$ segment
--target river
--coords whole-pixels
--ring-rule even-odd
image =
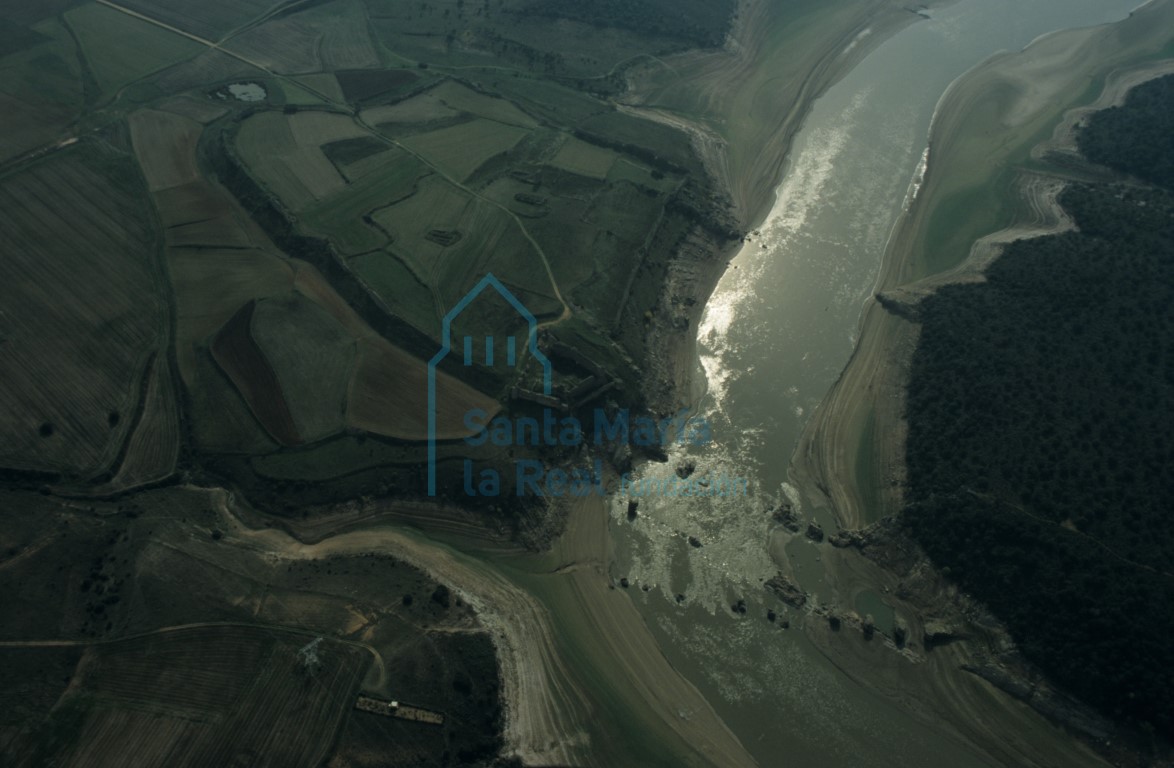
[[[803,427],[847,363],[855,345],[863,302],[871,295],[888,239],[924,168],[929,124],[939,98],[952,81],[996,51],[1022,49],[1039,34],[1123,19],[1137,4],[1136,0],[960,0],[896,34],[817,100],[797,137],[771,213],[733,261],[708,304],[697,336],[709,389],[698,408],[712,431],[712,443],[675,448],[669,463],[644,466],[641,477],[665,481],[686,460],[696,464],[695,477],[747,477],[747,496],[641,499],[637,520],[627,521],[627,498],[617,497],[610,506],[616,550],[615,576],[631,580],[630,594],[670,660],[706,697],[763,766],[989,765],[980,754],[855,683],[833,666],[798,627],[810,616],[785,610],[761,585],[779,569],[767,550],[773,522],[766,509],[784,497],[802,507],[803,492],[786,484],[791,457]],[[796,536],[785,551],[803,587],[820,599],[822,569],[817,548]],[[744,616],[730,609],[741,598],[747,603]],[[780,621],[766,621],[768,607],[780,611]],[[867,608],[883,614],[879,599]]]

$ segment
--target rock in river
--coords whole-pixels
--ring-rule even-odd
[[[765,587],[771,591],[785,603],[795,608],[800,608],[806,603],[807,595],[798,585],[791,581],[780,572],[764,583]]]

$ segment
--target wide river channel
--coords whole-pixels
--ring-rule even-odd
[[[803,492],[785,485],[791,457],[803,427],[847,363],[855,345],[863,303],[871,294],[889,236],[922,173],[931,118],[940,97],[952,81],[998,50],[1020,50],[1038,36],[1057,30],[1120,20],[1139,4],[1137,0],[961,0],[906,28],[880,46],[817,101],[798,136],[769,217],[733,261],[709,303],[698,336],[709,390],[699,406],[713,433],[711,444],[676,448],[669,463],[645,466],[642,477],[665,480],[685,461],[696,462],[696,477],[746,477],[749,495],[720,498],[641,498],[637,520],[627,522],[627,498],[617,494],[611,508],[617,574],[632,581],[629,592],[672,664],[701,690],[762,766],[989,766],[985,759],[851,681],[812,646],[798,626],[810,617],[783,608],[761,585],[778,570],[767,551],[773,522],[765,510],[784,496],[800,504]],[[820,596],[819,549],[798,537],[786,548],[805,588]],[[729,607],[744,598],[747,613],[737,616]],[[867,606],[884,626],[883,605]],[[781,611],[780,621],[766,621],[767,608]]]

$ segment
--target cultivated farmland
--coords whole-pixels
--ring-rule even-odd
[[[188,766],[232,765],[241,754],[251,755],[250,766],[317,766],[322,762],[356,694],[370,655],[360,649],[329,640],[320,641],[310,662],[299,650],[314,639],[313,635],[245,626],[211,626],[157,632],[148,636],[90,648],[80,662],[76,687],[57,707],[63,710],[80,709],[82,724],[66,764],[73,766],[126,766],[128,753],[155,765]]]
[[[308,9],[290,14],[277,14],[263,24],[244,31],[227,42],[225,48],[266,66],[273,71],[288,74],[310,73],[328,70],[374,67],[380,62],[367,29],[364,6],[357,0],[336,0],[322,4],[311,4]]]
[[[484,119],[476,119],[469,122],[410,137],[402,141],[404,146],[421,155],[424,159],[456,180],[463,180],[490,158],[507,151],[519,142],[529,131],[518,127]]]
[[[243,123],[238,139],[238,147],[243,159],[254,169],[267,187],[293,211],[300,211],[317,201],[329,197],[346,186],[346,181],[321,151],[320,144],[362,136],[366,133],[345,116],[325,113],[304,112],[289,116],[272,112],[264,112]]]
[[[442,307],[438,306],[437,299],[428,281],[419,277],[407,263],[395,254],[385,250],[364,254],[349,260],[348,265],[363,282],[376,294],[394,303],[396,313],[410,324],[431,336],[439,335]]]
[[[469,195],[438,176],[422,180],[418,193],[396,204],[375,212],[371,218],[392,237],[391,250],[412,267],[414,274],[424,275],[440,299],[440,307],[450,307],[488,270],[509,277],[535,291],[549,291],[549,283],[539,269],[541,262],[532,244],[526,240],[516,221],[498,207]],[[535,307],[533,311],[542,312],[544,307]]]
[[[159,72],[143,81],[144,88],[148,90],[153,89],[160,94],[175,94],[197,88],[192,95],[199,97],[206,97],[202,90],[210,83],[238,80],[262,81],[267,77],[267,73],[253,65],[245,62],[218,49],[204,48],[199,54]]]
[[[72,124],[84,140],[134,157],[156,211],[139,199],[144,222],[159,221],[157,275],[170,278],[170,293],[157,281],[145,305],[173,303],[174,334],[162,323],[155,344],[143,347],[126,385],[152,402],[125,402],[106,413],[108,441],[101,488],[148,483],[172,470],[174,433],[182,434],[194,463],[267,453],[363,431],[409,441],[422,439],[425,362],[439,343],[441,317],[487,272],[493,272],[559,339],[571,313],[584,334],[603,340],[610,361],[642,357],[645,318],[660,300],[653,286],[666,271],[670,251],[713,209],[687,135],[616,109],[613,101],[643,45],[680,45],[566,17],[557,24],[519,19],[522,0],[479,6],[448,0],[417,6],[342,0],[285,5],[263,0],[191,6],[172,0],[130,0],[126,9],[99,2],[54,5],[58,16],[24,9],[19,26],[0,33],[0,60],[20,75],[0,85],[0,99],[17,92],[13,131],[0,131],[1,150],[17,151],[36,140],[48,154]],[[444,397],[501,408],[475,388],[501,396],[534,372],[454,365],[441,362]],[[489,297],[468,307],[454,323],[455,334],[518,333],[522,319],[508,303]],[[245,101],[227,86],[245,81],[265,89],[259,101]],[[448,436],[463,434],[463,425],[445,421],[460,410],[441,405]],[[21,133],[25,116],[48,133]],[[476,385],[463,391],[450,373]],[[56,424],[36,422],[51,438]],[[215,45],[184,37],[168,24]],[[41,113],[20,113],[35,101]]]
[[[251,333],[258,347],[274,371],[292,415],[297,433],[303,441],[313,442],[341,431],[355,352],[355,340],[327,312],[297,293],[258,302],[253,315]]]
[[[157,237],[143,213],[144,199],[126,163],[89,144],[56,155],[0,182],[0,238],[5,244],[5,280],[0,283],[0,381],[0,465],[84,475],[101,473],[114,459],[136,412],[148,359],[166,343],[168,321],[161,294],[162,280],[154,259]]]
[[[390,94],[415,84],[420,80],[420,75],[410,70],[392,69],[390,70],[352,70],[338,71],[336,75],[344,93],[345,100],[354,103],[364,103],[370,101],[378,101]]]
[[[341,254],[354,255],[382,247],[388,243],[387,235],[364,220],[372,211],[404,199],[415,193],[418,180],[430,173],[427,167],[405,152],[397,150],[379,155],[362,176],[340,193],[305,210],[303,214],[307,232],[328,238]]]
[[[446,80],[429,91],[428,95],[454,110],[469,113],[505,124],[529,129],[537,126],[537,122],[511,102],[503,98],[490,96],[480,93],[452,80]]]
[[[350,116],[318,111],[300,111],[294,114],[286,116],[292,137],[297,146],[301,148],[318,147],[327,143],[344,139],[365,137],[370,134],[366,129],[356,124]]]
[[[197,36],[216,42],[232,30],[239,27],[278,4],[275,0],[202,0],[196,5],[187,0],[125,0],[119,4]]]
[[[303,14],[312,23],[321,27],[322,33],[320,48],[323,68],[332,71],[351,70],[378,67],[381,61],[367,23],[367,10],[362,0],[339,0],[312,8]]]
[[[110,484],[110,490],[119,492],[142,485],[167,479],[175,470],[181,441],[175,386],[170,365],[165,355],[157,354],[149,373],[150,377],[138,421],[134,427],[118,472]]]
[[[18,755],[23,752],[31,734],[22,725],[29,720],[45,718],[65,691],[82,654],[81,648],[10,648],[0,649],[0,762],[7,766],[19,765]]]
[[[200,178],[196,164],[194,148],[202,129],[199,123],[176,114],[153,110],[142,110],[131,114],[129,121],[134,148],[150,190],[154,192],[196,181]]]
[[[66,22],[75,34],[97,82],[104,93],[113,94],[118,88],[176,63],[193,57],[205,50],[204,46],[182,35],[162,29],[147,22],[97,3],[88,3],[65,13]]]
[[[504,497],[484,511],[421,500],[429,419],[429,360],[439,347],[442,317],[489,271],[542,323],[535,340],[587,349],[622,407],[641,407],[637,383],[652,312],[659,312],[673,250],[721,204],[688,154],[689,138],[619,111],[621,89],[666,42],[579,18],[525,19],[535,0],[304,0],[0,0],[0,234],[6,244],[0,312],[0,474],[10,497],[0,509],[0,592],[8,597],[4,641],[68,643],[53,659],[0,650],[0,682],[28,696],[0,695],[0,764],[74,766],[320,766],[495,765],[502,756],[502,699],[493,644],[461,594],[382,553],[423,551],[389,526],[420,525],[464,541],[470,534],[509,548],[507,532],[547,531],[537,512]],[[501,354],[465,367],[455,346],[435,371],[441,493],[449,498],[464,459],[501,469],[520,456],[498,446],[467,446],[466,412],[525,412],[542,370],[526,344],[527,314],[491,289],[466,308],[452,324],[453,337],[509,336],[522,342],[516,368]],[[353,708],[357,692],[445,713],[441,726],[386,720]],[[554,365],[554,396],[565,399],[585,378],[562,358]],[[317,663],[297,652],[320,635]],[[559,460],[524,447],[525,458]]]
[[[366,151],[371,153],[347,162],[328,154],[349,182],[355,182],[372,172],[387,170],[395,160],[397,150],[389,150],[386,145],[378,140],[371,138],[351,140],[355,142],[363,142]],[[348,142],[341,142],[327,146],[337,148]]]
[[[335,75],[327,73],[318,73],[300,76],[297,81],[317,93],[321,93],[329,99],[338,102],[344,101],[343,92]]]
[[[274,439],[286,446],[298,445],[302,442],[279,381],[270,363],[251,335],[251,324],[256,302],[250,301],[235,314],[215,337],[211,347],[213,357],[240,393],[257,419]]]
[[[83,94],[78,57],[68,29],[56,21],[46,20],[29,29],[28,46],[6,54],[0,60],[0,109],[3,116],[3,128],[0,132],[0,160],[6,160],[34,148],[63,139],[68,126],[80,112]]]
[[[441,99],[433,89],[391,105],[378,106],[365,109],[361,112],[361,118],[369,124],[378,125],[400,123],[423,123],[457,117],[461,113]]]
[[[275,19],[237,34],[225,44],[225,48],[263,66],[271,71],[283,74],[313,73],[322,69],[317,50],[321,32],[312,25],[306,24],[295,15]]]
[[[205,344],[247,301],[287,291],[293,282],[293,271],[286,262],[275,256],[256,250],[221,250],[172,248],[169,257],[169,266],[176,295],[177,311],[176,343],[180,372],[187,379],[193,348]]]
[[[675,190],[680,185],[680,178],[670,177],[658,171],[654,171],[635,161],[624,157],[619,157],[613,165],[607,177],[609,181],[628,181],[639,186],[665,193]]]
[[[347,418],[348,425],[386,436],[420,440],[427,438],[427,370],[421,362],[382,340],[360,342],[354,379],[351,385]],[[436,384],[437,404],[436,436],[441,439],[458,439],[473,433],[464,425],[464,416],[472,408],[481,408],[492,414],[501,409],[496,401],[448,375],[438,372]]]
[[[449,749],[493,748],[498,742],[498,674],[492,645],[468,607],[431,597],[448,594],[423,572],[383,555],[276,557],[243,532],[208,535],[226,521],[211,508],[222,492],[174,487],[144,492],[118,502],[89,501],[93,508],[66,506],[34,492],[13,492],[14,505],[0,507],[0,548],[10,553],[0,571],[0,586],[17,610],[0,632],[5,641],[80,635],[77,646],[0,649],[0,763],[7,765],[135,765],[138,758],[155,765],[228,766],[245,754],[253,765],[324,765],[360,694],[405,700],[446,714],[432,758]],[[364,741],[391,756],[399,752],[397,742]],[[318,637],[317,662],[298,652]]]
[[[228,110],[224,107],[213,103],[209,100],[200,98],[194,95],[184,95],[168,99],[161,102],[157,105],[159,109],[183,116],[196,121],[202,124],[206,124],[224,115]]]
[[[551,165],[581,175],[599,179],[606,179],[617,157],[615,152],[583,141],[572,137],[565,142],[551,161]]]

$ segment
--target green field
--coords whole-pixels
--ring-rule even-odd
[[[402,141],[403,146],[422,156],[426,161],[457,181],[463,180],[490,158],[507,151],[519,142],[529,132],[525,129],[484,119],[477,119],[470,122],[410,137]]]
[[[298,212],[346,188],[346,180],[321,150],[320,145],[365,135],[364,131],[345,116],[318,112],[300,112],[291,116],[275,112],[262,112],[242,124],[237,140],[237,146],[242,158],[253,170],[264,185],[292,211]]]
[[[397,150],[383,154],[381,164],[337,194],[310,207],[303,211],[303,225],[307,231],[326,237],[344,254],[358,254],[383,247],[387,240],[386,235],[363,221],[363,217],[377,209],[413,195],[421,178],[429,173],[428,168],[406,152]]]
[[[537,126],[537,122],[511,102],[503,98],[489,96],[472,90],[452,80],[447,80],[429,91],[428,95],[454,110],[471,113],[484,118],[505,124],[529,129]]]
[[[318,94],[322,93],[332,98],[339,99],[340,94],[336,94],[337,82],[332,89],[328,84],[321,88],[310,86],[301,85],[291,80],[281,82],[281,89],[285,104],[300,106],[326,106],[329,102]]]
[[[324,310],[296,293],[259,302],[253,315],[251,333],[279,380],[299,435],[307,443],[341,432],[351,371],[355,355],[355,340]]]
[[[441,313],[429,285],[421,280],[404,262],[400,257],[386,251],[377,251],[359,256],[349,260],[348,264],[376,294],[394,302],[396,313],[417,328],[431,336],[439,336]]]
[[[617,154],[613,151],[570,137],[562,146],[549,163],[554,166],[574,173],[599,179],[608,178],[610,172],[617,159]]]
[[[333,161],[349,182],[356,182],[368,174],[386,169],[389,164],[396,162],[396,158],[403,155],[402,151],[391,148],[377,139],[356,139],[355,141],[367,142],[367,147],[364,151],[371,151],[368,155],[349,162]]]
[[[0,110],[4,114],[3,128],[0,132],[0,160],[5,160],[62,137],[68,125],[81,112],[84,97],[80,66],[75,52],[76,48],[67,29],[56,20],[45,20],[28,31],[37,35],[35,44],[0,57]]]
[[[579,91],[551,81],[534,77],[519,77],[515,78],[503,78],[495,83],[495,87],[506,97],[523,106],[528,112],[538,115],[555,124],[566,125],[573,125],[590,116],[606,112],[609,108],[599,100]]]
[[[669,193],[676,189],[680,182],[679,177],[667,175],[662,172],[650,169],[639,163],[620,156],[611,167],[607,177],[609,181],[627,181],[640,186],[653,189],[663,193]]]
[[[65,20],[77,37],[99,87],[105,94],[112,94],[121,87],[178,62],[191,58],[204,51],[206,47],[189,39],[103,5],[92,3],[73,9],[65,14]]]
[[[579,129],[604,141],[639,147],[657,158],[660,162],[695,172],[701,170],[700,163],[693,150],[690,138],[683,132],[666,125],[649,121],[624,113],[612,111],[590,116],[578,124]]]
[[[374,67],[381,63],[368,29],[365,4],[359,0],[335,0],[327,3],[308,3],[304,9],[293,7],[283,13],[273,14],[262,24],[246,29],[231,38],[225,47],[282,74],[302,74]]]
[[[142,485],[163,481],[175,472],[182,440],[176,386],[170,363],[165,355],[156,355],[150,372],[141,413],[127,444],[124,457],[110,486],[113,491],[119,492]]]
[[[333,141],[322,144],[323,153],[352,181],[358,174],[354,173],[347,168],[374,156],[387,149],[386,143],[374,137],[367,136]]]
[[[410,60],[431,62],[440,65],[509,73],[527,73],[571,79],[585,78],[605,80],[607,74],[632,59],[685,47],[682,43],[654,31],[666,18],[654,12],[637,31],[607,23],[614,15],[602,2],[592,5],[599,18],[573,20],[562,13],[542,13],[550,3],[536,6],[527,0],[506,0],[486,6],[454,0],[435,0],[426,6],[384,3],[372,10],[371,26],[385,47]],[[454,28],[468,30],[462,45],[452,45],[448,36]],[[554,22],[549,16],[563,16]]]
[[[243,25],[275,5],[274,0],[202,0],[197,5],[185,0],[124,0],[121,5],[147,16],[197,36],[216,41],[233,29]]]
[[[549,294],[550,288],[537,253],[513,218],[496,206],[470,196],[441,178],[434,176],[423,181],[417,194],[375,213],[372,218],[394,238],[389,248],[411,266],[416,275],[424,275],[443,306],[451,306],[487,271],[537,294]],[[459,233],[459,239],[450,245],[435,241],[434,232]],[[532,311],[548,311],[544,301]]]
[[[400,123],[420,123],[457,118],[461,112],[450,106],[437,96],[433,89],[396,103],[364,109],[361,113],[362,119],[369,124],[378,125],[381,129],[390,130]]]

